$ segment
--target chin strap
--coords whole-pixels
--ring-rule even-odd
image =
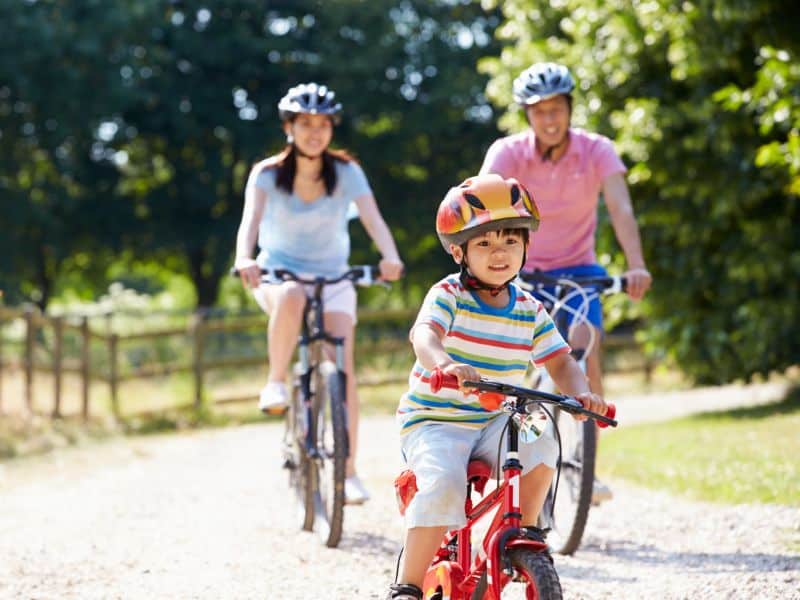
[[[507,289],[508,285],[517,277],[515,276],[499,286],[492,286],[488,285],[470,273],[466,266],[462,261],[459,277],[461,282],[467,289],[474,290],[488,290],[491,296],[498,296],[503,290]]]
[[[568,141],[569,137],[569,133],[568,131],[560,142],[544,149],[543,148],[542,157],[543,162],[548,162],[546,161],[552,160],[552,156],[553,152],[564,145]]]

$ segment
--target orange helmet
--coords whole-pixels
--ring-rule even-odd
[[[441,202],[437,212],[436,225],[437,234],[447,253],[451,244],[460,245],[474,237],[490,231],[505,229],[527,228],[534,232],[538,227],[540,218],[535,202],[527,189],[514,178],[505,179],[496,174],[485,174],[468,178],[458,186],[451,188]]]

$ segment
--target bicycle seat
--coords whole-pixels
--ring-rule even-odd
[[[474,459],[469,462],[467,470],[467,480],[479,494],[483,494],[484,489],[486,484],[491,477],[491,468],[485,461]]]

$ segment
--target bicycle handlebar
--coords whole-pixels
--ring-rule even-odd
[[[519,399],[527,400],[529,404],[542,403],[555,405],[569,413],[585,415],[594,419],[599,427],[604,428],[608,426],[616,427],[618,423],[614,418],[616,414],[616,406],[612,403],[608,403],[606,415],[600,415],[584,408],[581,402],[576,398],[571,396],[552,394],[542,391],[489,380],[482,379],[478,381],[465,381],[463,386],[474,388],[479,391],[478,398],[482,406],[488,410],[496,410],[507,403],[506,397],[510,396]],[[437,368],[433,370],[430,379],[431,390],[436,393],[443,387],[454,389],[459,389],[458,380],[454,375],[447,374]],[[513,409],[518,412],[527,408],[524,402],[522,407],[518,406]]]
[[[606,293],[616,293],[627,290],[627,278],[623,276],[580,276],[566,275],[556,276],[550,275],[540,270],[536,270],[531,272],[522,272],[519,274],[520,278],[524,283],[534,287],[548,286],[553,287],[565,284],[564,279],[582,287],[594,287]]]
[[[269,269],[261,268],[261,282],[266,283],[278,283],[284,281],[294,281],[303,284],[314,284],[321,283],[325,285],[330,285],[345,280],[350,280],[356,285],[366,287],[372,285],[383,285],[388,286],[388,282],[380,279],[380,267],[369,265],[360,265],[352,267],[344,273],[335,277],[300,277],[292,271],[285,269]],[[230,276],[239,277],[239,271],[233,267],[230,272]]]

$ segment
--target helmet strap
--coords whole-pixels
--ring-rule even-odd
[[[542,149],[542,158],[543,162],[552,161],[552,154],[558,149],[564,146],[568,142],[569,138],[569,131],[568,130],[561,141],[551,146]]]

